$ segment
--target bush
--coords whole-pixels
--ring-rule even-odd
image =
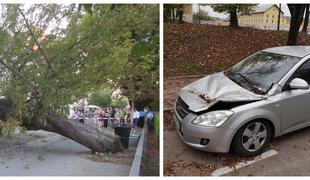
[[[125,98],[120,98],[118,99],[112,99],[112,101],[111,105],[115,107],[122,108],[122,109],[127,107],[129,104],[127,99]]]
[[[89,104],[98,106],[103,107],[110,107],[112,102],[112,98],[111,98],[113,91],[109,89],[102,89],[104,90],[100,90],[91,94],[90,101],[89,99]]]

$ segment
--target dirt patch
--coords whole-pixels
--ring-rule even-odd
[[[164,76],[165,78],[174,76],[200,74],[210,74],[221,71],[235,64],[251,54],[263,49],[278,46],[286,46],[288,35],[288,31],[264,30],[241,27],[236,29],[228,26],[203,25],[183,23],[185,24],[179,24],[170,22],[164,24]],[[299,33],[298,40],[298,45],[310,45],[310,36],[304,33]]]
[[[167,110],[165,111],[164,112],[164,130],[173,131],[175,131],[176,127],[175,123],[172,116],[172,110]]]
[[[128,150],[123,150],[125,151],[114,153],[94,153],[90,151],[85,151],[77,153],[78,156],[82,158],[88,159],[93,161],[102,162],[108,162],[118,164],[126,164],[131,165],[133,161],[135,153],[134,151]]]

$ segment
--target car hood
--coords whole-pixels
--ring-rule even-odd
[[[179,95],[184,102],[188,105],[191,111],[198,112],[206,110],[220,101],[229,102],[236,102],[253,101],[265,99],[267,97],[264,95],[260,95],[253,93],[247,89],[243,88],[231,80],[223,74],[223,72],[213,74],[205,77],[194,82],[181,89],[180,93]]]

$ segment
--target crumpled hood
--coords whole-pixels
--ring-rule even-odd
[[[210,75],[196,81],[181,89],[179,96],[181,97],[184,102],[188,105],[190,110],[196,112],[202,111],[206,110],[215,104],[220,101],[230,102],[252,101],[264,99],[267,97],[264,95],[260,95],[253,93],[242,87],[237,84],[224,75],[223,72]]]

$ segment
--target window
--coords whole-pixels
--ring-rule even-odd
[[[272,22],[273,24],[273,19]]]
[[[268,15],[267,13],[267,17],[268,19]]]
[[[274,18],[274,15],[272,15],[272,18]]]
[[[307,81],[308,84],[310,84],[310,60],[308,60],[302,64],[294,73],[288,81],[287,83],[289,83],[292,79],[296,78],[300,78],[306,81]]]
[[[268,20],[266,18],[266,23],[268,23]]]

